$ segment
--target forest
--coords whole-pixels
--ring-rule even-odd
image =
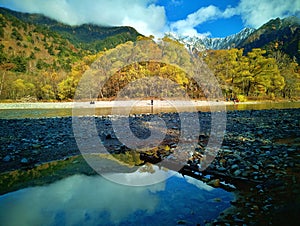
[[[278,99],[282,98],[291,99],[299,97],[300,89],[300,69],[298,64],[286,55],[280,52],[274,52],[270,55],[266,55],[266,51],[258,48],[256,48],[244,55],[243,49],[233,49],[226,50],[209,50],[198,54],[208,66],[212,73],[217,79],[224,96],[228,98],[236,97],[241,101],[249,99]],[[70,68],[68,72],[63,71],[55,65],[43,65],[43,62],[37,62],[37,70],[31,72],[26,58],[22,58],[16,57],[9,62],[1,65],[2,80],[0,89],[1,99],[21,100],[27,97],[34,100],[57,101],[73,100],[78,83],[85,71],[89,70],[92,63],[102,55],[107,54],[106,50],[98,53],[85,56],[81,59],[69,64]],[[143,78],[155,77],[166,78],[176,83],[187,93],[190,98],[199,99],[206,98],[202,91],[193,80],[183,71],[170,65],[159,62],[140,62],[124,67],[108,80],[102,90],[99,90],[99,99],[109,99],[114,98],[127,84]],[[135,85],[130,91],[138,95],[139,91],[142,95],[145,89],[151,85],[151,78],[149,84],[143,83],[139,86]],[[148,96],[159,96],[158,93],[149,93]],[[132,45],[132,41],[121,45],[128,45]],[[157,88],[159,84],[156,84],[156,90],[164,90]],[[168,96],[173,97],[172,92]],[[132,96],[128,93],[128,97]]]
[[[100,41],[86,44],[81,48],[83,40],[74,42],[74,38],[68,39],[63,35],[51,30],[45,26],[36,25],[21,21],[13,16],[0,14],[0,101],[69,101],[73,100],[78,85],[85,72],[90,70],[94,62],[104,56],[111,56],[121,48],[124,56],[129,54],[125,49],[132,49],[136,41],[146,41],[151,44],[138,50],[139,54],[162,51],[156,47],[162,43],[169,43],[185,48],[182,44],[167,37],[158,40],[158,45],[154,42],[154,37],[132,36],[128,30],[101,41],[101,46],[95,47]],[[254,48],[247,52],[243,49],[233,48],[221,50],[207,50],[196,53],[198,58],[207,65],[211,73],[217,80],[224,98],[237,98],[241,101],[253,99],[263,100],[268,99],[272,100],[281,99],[298,99],[300,95],[300,67],[295,59],[278,49],[278,43],[274,42],[273,47],[266,50],[262,48]],[[165,62],[142,60],[119,68],[105,83],[101,90],[98,90],[97,99],[114,99],[126,86],[126,92],[122,95],[129,98],[134,96],[159,98],[163,94],[168,97],[175,98],[179,91],[184,92],[189,98],[198,99],[205,99],[207,90],[203,90],[188,72]],[[186,53],[173,50],[168,50],[168,58],[180,65],[188,63],[189,57]],[[118,64],[118,58],[122,58],[123,56],[116,56],[109,58],[114,64]],[[130,83],[140,80],[144,81],[127,87]],[[152,93],[144,91],[152,87]],[[171,82],[165,85],[166,78]],[[119,29],[113,28],[112,34]],[[213,87],[208,91],[214,93]],[[71,31],[82,31],[83,28]],[[106,27],[103,31],[108,32]],[[102,75],[98,74],[100,80]],[[60,29],[64,26],[60,25]],[[85,29],[89,28],[85,25]]]

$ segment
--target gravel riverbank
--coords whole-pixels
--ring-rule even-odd
[[[218,225],[227,224],[274,225],[287,224],[291,225],[296,221],[300,208],[300,121],[300,109],[285,109],[287,110],[235,111],[228,111],[226,131],[222,145],[217,156],[209,167],[203,172],[197,168],[199,163],[204,155],[205,148],[210,131],[210,112],[198,112],[201,126],[201,133],[196,151],[186,164],[183,173],[201,177],[209,174],[208,183],[216,187],[221,186],[222,181],[234,184],[237,199],[232,203],[233,207],[211,224]],[[22,168],[26,169],[42,163],[65,158],[69,156],[80,154],[72,128],[72,117],[63,117],[61,118],[26,119],[18,119],[0,120],[0,172],[4,172]],[[143,160],[155,162],[160,160],[171,154],[178,141],[180,126],[177,113],[158,114],[166,123],[168,131],[161,148],[141,156]],[[108,150],[115,154],[123,153],[129,150],[116,139],[111,126],[111,116],[95,117],[100,139]],[[138,115],[131,118],[131,128],[140,139],[149,136],[149,131],[144,125],[154,115]]]
[[[58,109],[78,107],[99,108],[123,107],[131,107],[133,106],[138,107],[142,107],[151,105],[151,100],[127,100],[129,101],[123,100],[125,101],[95,101],[94,104],[90,104],[90,102],[48,102],[16,103],[0,103],[0,109]],[[205,106],[230,105],[234,103],[231,101],[226,102],[222,101],[202,101],[198,100],[184,101],[169,100],[171,101],[161,100],[154,100],[153,105],[157,107],[187,106],[191,106],[195,107],[200,106]],[[243,102],[238,104],[255,104],[260,102],[252,102]]]

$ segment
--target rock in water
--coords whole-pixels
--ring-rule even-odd
[[[234,171],[233,175],[235,176],[239,176],[241,173],[242,172],[238,169],[239,170]]]
[[[26,158],[22,158],[21,161],[21,163],[25,165],[29,163],[29,160]]]
[[[13,158],[9,155],[8,155],[4,157],[3,160],[5,162],[10,162],[12,159]]]
[[[220,180],[218,179],[214,179],[212,180],[207,183],[207,184],[214,187],[219,187],[220,185]]]

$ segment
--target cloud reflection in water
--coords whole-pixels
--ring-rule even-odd
[[[137,225],[147,222],[151,225],[164,224],[176,224],[177,220],[183,219],[191,223],[203,223],[203,219],[209,219],[216,216],[229,205],[229,201],[233,199],[231,194],[219,189],[213,189],[200,181],[188,177],[185,180],[181,175],[177,174],[177,176],[171,177],[167,181],[149,186],[127,186],[114,183],[102,177],[98,176],[75,175],[56,182],[52,184],[39,187],[28,188],[0,196],[0,225],[12,226],[59,225],[114,225],[118,224],[129,225]],[[217,197],[222,199],[223,201],[219,203],[210,201]]]

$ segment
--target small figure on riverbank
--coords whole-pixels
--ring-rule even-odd
[[[234,104],[238,103],[239,101],[237,97],[232,97],[231,96],[230,101],[233,101]],[[226,98],[226,101],[228,101],[228,98]]]

